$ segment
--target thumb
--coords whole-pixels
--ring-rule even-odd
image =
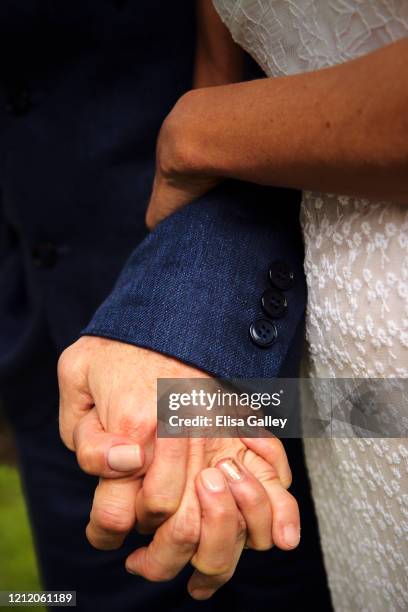
[[[87,366],[73,356],[73,346],[63,352],[58,362],[59,406],[59,421],[60,435],[64,444],[71,450],[74,450],[73,432],[76,425],[92,408],[94,404],[93,399],[89,391],[87,379]]]
[[[95,409],[91,409],[77,424],[74,430],[73,440],[78,462],[82,470],[89,474],[105,478],[120,478],[127,474],[141,475],[139,472],[144,462],[144,454],[140,445],[135,443],[126,436],[105,431],[101,424]]]

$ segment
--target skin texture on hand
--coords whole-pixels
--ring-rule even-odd
[[[182,96],[164,122],[158,139],[155,181],[146,216],[147,225],[151,229],[170,214],[204,193],[225,177],[267,185],[382,199],[404,204],[408,202],[408,124],[406,110],[408,103],[408,73],[405,68],[408,57],[408,40],[404,39],[355,60],[317,71],[276,78],[269,78],[193,90]]]
[[[60,428],[63,441],[77,456],[80,466],[87,472],[101,477],[95,493],[87,534],[89,541],[98,548],[107,550],[119,547],[130,530],[136,526],[143,533],[156,532],[150,547],[137,550],[127,559],[127,568],[151,580],[170,580],[190,561],[196,569],[189,583],[189,589],[193,596],[202,599],[208,597],[232,576],[245,542],[253,548],[263,550],[275,545],[288,550],[297,546],[300,535],[297,503],[287,490],[292,478],[282,443],[274,437],[254,440],[227,439],[156,439],[156,381],[158,377],[207,378],[206,374],[177,360],[145,349],[103,338],[83,337],[64,352],[59,361],[60,405]],[[208,484],[217,479],[226,485],[221,488]],[[224,553],[219,555],[220,541],[214,534],[220,534]]]
[[[63,442],[76,453],[79,465],[85,472],[102,477],[95,494],[95,501],[87,534],[92,544],[108,548],[120,545],[129,529],[134,525],[136,500],[140,477],[150,468],[152,477],[147,479],[146,488],[153,477],[156,483],[151,495],[145,494],[146,521],[157,522],[158,506],[163,520],[177,509],[182,494],[185,478],[187,445],[185,440],[157,440],[158,448],[154,457],[154,449],[156,429],[156,377],[207,377],[204,373],[158,353],[116,341],[93,337],[83,337],[65,351],[60,358],[58,368],[60,391],[60,431]],[[130,455],[140,459],[127,471],[128,458],[123,462],[123,453],[127,445],[132,449]],[[171,473],[175,461],[178,467],[177,478]],[[105,530],[101,527],[106,521],[111,528]],[[118,458],[117,447],[122,455]],[[114,454],[114,461],[112,465],[112,450]]]

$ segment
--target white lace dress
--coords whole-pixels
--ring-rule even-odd
[[[304,192],[302,208],[302,224],[306,251],[305,264],[308,286],[307,337],[310,350],[311,374],[316,377],[408,377],[408,206],[319,193]],[[408,610],[408,443],[406,439],[342,439],[305,439],[305,450],[317,511],[326,566],[336,612],[372,611],[377,612]],[[408,35],[408,0],[214,0],[215,6],[236,42],[248,51],[271,77],[315,70],[355,58]]]

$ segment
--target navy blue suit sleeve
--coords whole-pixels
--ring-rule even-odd
[[[299,227],[299,195],[295,192],[232,181],[228,181],[162,222],[131,255],[110,295],[100,307],[82,334],[106,337],[148,348],[179,359],[217,376],[232,377],[296,376],[302,342],[306,292],[303,270],[303,250]],[[277,260],[286,262],[294,272],[296,282],[286,293],[288,304],[287,315],[275,321],[278,334],[276,341],[270,348],[260,348],[250,340],[249,329],[252,322],[262,316],[261,297],[269,285],[268,272],[270,265]]]

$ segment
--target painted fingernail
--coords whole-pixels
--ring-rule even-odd
[[[214,590],[213,589],[203,588],[198,588],[191,591],[190,594],[194,599],[199,600],[204,600],[208,599],[214,594]]]
[[[225,488],[225,481],[222,475],[218,469],[214,468],[207,468],[201,472],[201,480],[203,485],[208,491],[213,492],[222,492]]]
[[[287,546],[292,548],[296,547],[299,543],[300,539],[300,529],[293,524],[289,524],[284,527],[283,532],[283,538]]]
[[[108,463],[110,468],[117,471],[129,472],[137,469],[141,467],[143,463],[142,460],[141,450],[139,445],[118,445],[111,448],[108,453]]]
[[[243,479],[243,475],[242,471],[239,466],[233,459],[229,458],[221,461],[216,465],[223,473],[230,482],[236,482]]]

